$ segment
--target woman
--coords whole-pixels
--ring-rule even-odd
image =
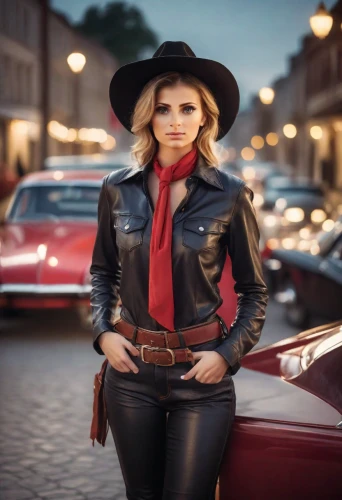
[[[116,447],[126,487],[127,498],[131,500],[213,499],[221,461],[235,414],[235,392],[232,376],[239,370],[241,358],[258,342],[264,322],[268,295],[262,273],[258,246],[259,234],[252,202],[253,194],[243,181],[234,176],[217,170],[218,161],[213,151],[213,143],[228,132],[238,112],[239,94],[236,82],[229,70],[217,62],[198,58],[184,42],[165,42],[150,59],[126,65],[116,72],[110,86],[111,103],[116,116],[126,128],[138,137],[132,150],[140,165],[111,173],[104,178],[99,201],[98,228],[91,267],[92,281],[91,301],[94,327],[94,348],[100,354],[105,354],[109,362],[105,377],[105,396],[109,423]],[[228,250],[238,301],[237,315],[229,330],[216,312],[222,302],[218,287]],[[122,302],[121,320],[113,326],[111,317],[120,293]]]

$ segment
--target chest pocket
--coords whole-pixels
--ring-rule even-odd
[[[214,248],[218,244],[221,237],[225,231],[223,224],[218,220],[207,218],[194,218],[185,220],[183,226],[183,245],[198,251]]]
[[[143,232],[145,227],[148,220],[147,218],[129,214],[124,214],[115,216],[114,226],[116,231],[116,240],[117,246],[125,250],[130,251],[137,247],[141,245],[143,240]]]

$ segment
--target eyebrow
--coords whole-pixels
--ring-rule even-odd
[[[198,104],[192,102],[188,102],[186,103],[180,104],[180,106],[184,106],[189,105],[191,104],[196,105]],[[168,104],[159,102],[155,105],[163,105],[167,107],[172,107]]]

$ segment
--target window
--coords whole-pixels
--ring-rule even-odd
[[[97,219],[98,200],[100,191],[100,186],[68,185],[54,185],[25,187],[19,190],[17,194],[10,213],[8,219],[14,222],[18,221],[51,220],[57,221],[61,219]]]

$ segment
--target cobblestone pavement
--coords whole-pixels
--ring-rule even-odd
[[[98,371],[104,358],[96,353],[91,346],[91,333],[80,330],[77,315],[46,310],[42,312],[30,312],[11,319],[1,319],[0,382],[1,407],[0,412],[0,499],[5,500],[29,500],[33,499],[52,500],[98,500],[107,499],[124,500],[126,496],[121,472],[110,431],[104,448],[96,442],[93,448],[89,435],[92,412],[93,376]],[[270,302],[266,321],[260,345],[265,345],[298,332],[283,323],[279,306]]]

